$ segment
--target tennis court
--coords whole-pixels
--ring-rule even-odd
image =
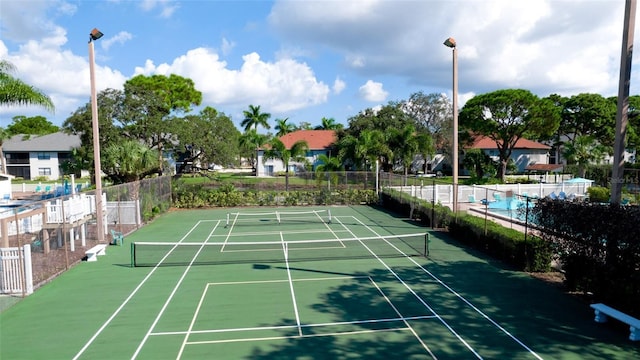
[[[417,359],[505,358],[516,359],[568,358],[627,358],[638,349],[625,341],[625,331],[594,325],[589,310],[576,309],[576,303],[537,281],[499,267],[466,252],[412,222],[366,206],[358,207],[252,209],[185,211],[169,213],[126,238],[124,247],[111,246],[97,262],[81,264],[2,314],[2,358],[145,359]],[[550,305],[548,296],[557,300]]]

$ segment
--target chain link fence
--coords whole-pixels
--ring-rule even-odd
[[[21,204],[12,203],[0,204],[0,248],[21,248],[25,245],[30,246],[34,289],[41,286],[83,259],[86,255],[86,251],[99,244],[96,216],[95,190],[78,192],[73,186],[63,186],[51,192],[35,192]],[[165,176],[103,188],[104,242],[111,243],[111,229],[126,234],[138,228],[155,216],[167,210],[171,203],[171,177]],[[4,260],[0,258],[0,270],[3,276],[24,276],[24,271],[9,275],[10,267],[3,266]],[[15,288],[10,291],[3,288],[3,283],[0,283],[0,293],[16,293]],[[18,283],[25,283],[22,278]]]

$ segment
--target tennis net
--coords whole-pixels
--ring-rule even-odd
[[[247,213],[228,213],[226,217],[226,223],[225,227],[234,226],[247,225],[251,226],[268,224],[297,223],[331,223],[331,214],[330,210],[313,210],[309,211],[279,211],[269,212]]]
[[[287,241],[239,242],[217,242],[195,243],[182,242],[176,243],[154,242],[132,242],[131,247],[131,266],[136,267],[221,264],[311,261],[364,258],[413,257],[425,257],[428,252],[426,232],[413,234],[339,239]]]

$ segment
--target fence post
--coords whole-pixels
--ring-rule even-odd
[[[24,269],[23,274],[24,272],[24,277],[25,291],[27,295],[33,293],[33,283],[32,268],[31,249],[30,244],[24,244],[23,247],[23,257],[24,261],[23,263]]]

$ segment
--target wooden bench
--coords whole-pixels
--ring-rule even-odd
[[[599,323],[603,323],[607,321],[609,316],[611,317],[629,325],[630,325],[630,334],[629,339],[632,341],[640,341],[640,320],[619,311],[604,304],[599,303],[589,305],[595,310],[595,321]]]
[[[86,251],[87,259],[86,261],[97,261],[97,256],[100,255],[105,255],[106,253],[106,249],[107,245],[105,244],[99,244]]]

